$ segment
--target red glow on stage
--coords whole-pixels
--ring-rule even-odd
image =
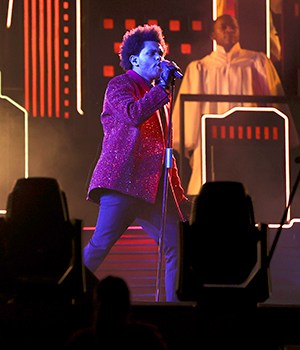
[[[273,140],[278,140],[279,138],[278,133],[279,135],[278,127],[273,127]]]
[[[65,36],[70,35],[70,28],[69,23],[70,17],[69,13],[60,13],[61,7],[66,11],[69,7],[69,3],[65,1],[61,4],[60,0],[26,0],[24,3],[24,84],[25,108],[30,111],[33,117],[44,117],[46,114],[50,119],[54,114],[57,118],[61,117],[61,79],[65,77],[61,75],[61,44],[66,47],[70,45],[70,38]],[[70,58],[70,48],[63,50],[63,56],[66,60]],[[69,69],[69,63],[64,62],[63,69]],[[64,34],[63,43],[61,40],[61,29]],[[63,19],[64,25],[60,24]]]
[[[169,30],[172,31],[180,31],[180,21],[178,20],[170,20],[169,23]]]
[[[113,77],[114,75],[114,66],[110,66],[112,65],[108,66],[103,66],[103,76],[106,77]]]
[[[252,128],[249,126],[246,127],[246,132],[247,138],[248,140],[252,139]]]
[[[113,19],[109,18],[105,18],[103,21],[103,28],[106,29],[113,29],[114,27],[114,23]]]
[[[258,140],[262,139],[261,138],[261,128],[258,126],[256,126],[255,129],[255,138]]]
[[[63,4],[63,8],[65,9],[69,9],[69,5],[68,1],[64,1]]]
[[[48,66],[47,73],[47,98],[48,102],[47,106],[48,116],[51,117],[53,113],[52,101],[53,97],[53,93],[52,91],[53,87],[52,83],[53,75],[53,66],[52,61],[53,57],[52,40],[53,37],[52,32],[52,7],[50,1],[48,1],[47,4],[47,39],[48,37],[47,44],[47,68]]]
[[[269,140],[270,138],[270,128],[266,126],[265,128],[264,126],[264,138],[265,140]]]
[[[40,105],[40,116],[43,117],[45,116],[45,48],[44,43],[45,45],[44,28],[45,23],[44,16],[44,2],[43,0],[39,0],[39,63],[40,67],[39,82]]]
[[[226,127],[225,126],[221,126],[220,135],[221,138],[224,139],[226,138]]]
[[[55,115],[58,119],[60,116],[60,23],[59,18],[60,14],[59,7],[59,0],[55,0],[54,5],[54,63],[55,85]],[[65,1],[64,4],[65,6]]]
[[[32,29],[31,34],[32,32],[31,45],[32,67],[31,66],[32,72],[32,113],[33,117],[37,117],[37,63],[38,65],[37,56],[37,21],[36,0],[32,0],[31,9],[31,23]]]
[[[134,28],[135,26],[136,28],[136,20],[134,19],[126,19],[125,22],[125,28],[126,30],[130,30]]]
[[[148,22],[149,25],[158,25],[158,20],[154,19],[149,19]]]
[[[201,31],[203,29],[202,26],[202,21],[197,20],[193,20],[192,23],[192,30],[195,31]]]
[[[121,42],[115,42],[114,45],[114,53],[118,54],[120,52],[120,48]]]
[[[191,54],[191,44],[186,43],[182,43],[180,47],[181,47],[181,53],[184,54]]]
[[[218,137],[217,130],[217,126],[214,126],[213,124],[211,131],[212,129],[212,138],[216,139]]]
[[[241,139],[239,140],[243,139],[244,135],[244,130],[243,126],[238,126],[238,132],[237,130],[238,139]]]
[[[24,0],[24,94],[25,106],[26,110],[29,110],[30,103],[29,98],[30,100],[29,91],[29,85],[30,87],[29,80],[29,5],[28,0]]]
[[[255,139],[258,140],[262,139],[266,140],[270,140],[271,137],[270,132],[270,127],[266,126],[265,127],[257,126],[254,127],[250,126],[223,126],[211,125],[211,137],[214,139],[220,138],[225,139],[228,137],[233,140],[236,138],[240,140],[244,139],[244,130],[245,128],[245,133],[248,140],[252,140],[253,131],[254,129]],[[273,130],[272,139],[276,141],[278,140],[278,128],[274,126]]]

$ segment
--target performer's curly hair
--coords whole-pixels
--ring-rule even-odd
[[[119,56],[120,58],[120,65],[125,72],[133,67],[129,59],[131,55],[138,55],[143,48],[145,41],[154,41],[159,43],[162,47],[165,56],[167,50],[167,46],[165,42],[161,27],[157,25],[150,25],[146,24],[143,26],[139,26],[126,32],[123,37],[122,43],[121,43]]]

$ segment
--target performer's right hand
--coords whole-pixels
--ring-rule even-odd
[[[166,90],[170,88],[171,83],[174,81],[176,72],[179,68],[171,62],[167,60],[162,60],[160,64],[162,69],[162,71],[158,84],[160,86],[164,89]]]

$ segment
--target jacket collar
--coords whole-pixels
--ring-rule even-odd
[[[151,89],[152,85],[147,82],[144,78],[134,71],[133,70],[129,70],[125,73],[127,74],[140,85],[143,86],[141,87],[147,91],[149,91]]]

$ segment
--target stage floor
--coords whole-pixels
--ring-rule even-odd
[[[109,274],[113,274],[123,277],[127,282],[131,290],[133,302],[153,302],[157,301],[157,277],[158,265],[157,261],[158,253],[158,249],[154,241],[143,231],[141,227],[131,227],[120,239],[112,249],[102,265],[100,266],[95,275],[99,280]],[[282,229],[272,258],[270,267],[271,285],[271,293],[270,298],[264,304],[271,305],[300,305],[300,220],[295,218],[290,225],[285,225]],[[278,227],[271,227],[269,230],[269,248],[271,248],[275,237],[278,231]],[[163,276],[164,266],[162,266],[161,282],[159,291],[160,295],[159,301],[164,301],[164,285]],[[88,239],[93,232],[93,228],[86,228],[83,232],[83,246],[87,243]]]

